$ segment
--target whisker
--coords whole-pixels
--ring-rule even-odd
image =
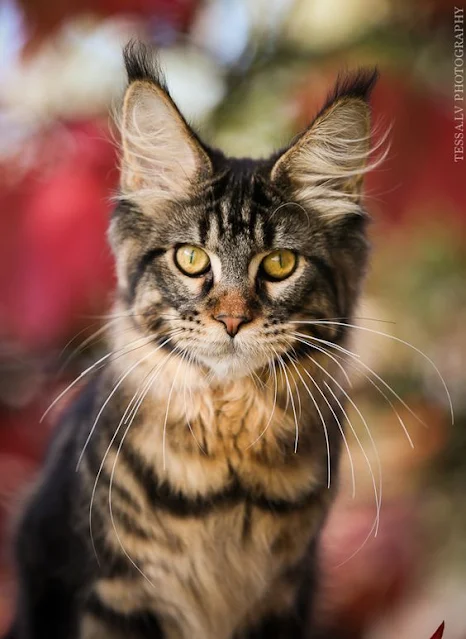
[[[72,337],[64,346],[60,352],[57,359],[61,359],[64,354],[66,351],[76,339],[78,339],[81,335],[94,327],[98,324],[97,322],[93,322],[93,323],[83,328]]]
[[[70,390],[88,374],[94,370],[98,370],[103,367],[103,363],[111,357],[120,353],[122,355],[132,351],[126,349],[133,346],[140,340],[145,340],[145,342],[136,348],[139,348],[147,343],[154,340],[154,335],[149,335],[135,340],[121,349],[107,353],[96,362],[87,368],[78,375],[73,382],[72,382],[56,397],[41,417],[38,423],[42,423],[43,421],[49,413],[63,397]],[[98,365],[102,364],[102,366]]]
[[[378,472],[379,490],[377,491],[374,474],[370,462],[364,449],[350,421],[352,431],[360,447],[369,469],[370,474],[372,479],[375,497],[377,509],[377,525],[376,534],[377,534],[380,516],[382,489],[382,473],[380,459],[376,445],[369,427],[364,416],[356,404],[341,385],[339,383],[321,364],[314,359],[311,355],[307,354],[307,358],[334,382],[355,410],[360,418],[366,430],[375,454]]]
[[[393,403],[384,391],[380,387],[368,374],[364,372],[358,364],[362,364],[362,361],[358,361],[346,360],[340,355],[334,355],[337,357],[341,358],[347,365],[351,366],[357,370],[381,395],[389,405],[393,411],[399,422],[401,426],[411,448],[415,447],[411,437],[407,428],[402,418]],[[421,423],[425,426],[424,422]],[[322,348],[322,352],[325,352]]]
[[[171,387],[168,395],[167,404],[164,422],[162,434],[162,449],[163,469],[165,472],[166,466],[166,429],[168,420],[169,410],[172,395],[180,367],[184,360],[182,352],[181,354],[181,358],[178,364]]]
[[[296,320],[290,321],[287,323],[303,323],[307,322],[311,323],[323,321],[347,321],[349,317],[345,316],[339,317],[325,317],[325,320],[315,319],[317,320]],[[358,316],[354,316],[353,319],[358,320],[365,321],[369,321],[381,323],[388,324],[396,325],[397,321],[378,318],[366,317]]]
[[[136,413],[135,413],[127,426],[118,447],[112,469],[110,478],[109,489],[109,510],[112,526],[122,551],[130,562],[150,585],[155,588],[154,584],[147,576],[144,572],[136,563],[127,551],[123,545],[116,526],[112,506],[112,491],[115,473],[119,455],[126,437],[133,423]],[[158,373],[162,370],[162,366],[174,353],[169,353],[159,364],[155,374],[156,375],[151,378],[153,382]],[[120,421],[120,426],[124,422]],[[146,391],[145,396],[148,391]]]
[[[147,376],[146,376],[136,390],[133,396],[128,404],[112,437],[108,445],[96,475],[91,496],[89,511],[89,524],[90,538],[94,553],[98,563],[100,564],[96,550],[92,530],[92,510],[98,483],[106,460],[110,451],[123,423],[135,400],[140,388]],[[159,362],[154,365],[148,375],[151,375],[152,373],[161,363]],[[162,362],[166,360],[171,353],[170,352]],[[171,337],[166,340],[168,342],[173,338]]]
[[[359,358],[355,359],[353,354],[348,351],[346,354],[354,360],[356,365],[358,364],[369,372],[389,390],[392,394],[410,413],[416,420],[424,426],[427,427],[427,425],[409,406],[389,384],[369,366]],[[414,448],[414,445],[408,431],[405,426],[403,421],[400,422],[411,447]],[[335,348],[335,345],[329,341],[325,341],[328,347]],[[308,339],[314,340],[313,336],[308,336]],[[313,344],[308,343],[309,346],[314,347]]]
[[[184,380],[184,387],[183,391],[185,411],[185,417],[187,425],[194,440],[203,454],[207,455],[207,452],[202,446],[195,435],[193,430],[192,425],[187,415],[186,389],[187,385],[186,381],[188,369],[192,365],[193,361],[193,354],[188,354],[188,359],[187,366],[185,371]],[[191,402],[193,405],[192,391],[191,387],[189,387]]]
[[[295,387],[297,399],[299,404],[299,418],[297,419],[300,419],[302,415],[302,408],[301,399],[297,383],[294,377],[292,375],[292,379]],[[291,363],[293,363],[293,360],[288,352],[286,354],[289,360],[290,359]],[[295,349],[291,346],[292,351],[293,350],[295,355],[297,354],[296,353]]]
[[[78,459],[76,467],[76,471],[78,470],[85,452],[94,432],[98,422],[107,405],[123,382],[135,368],[150,357],[151,357],[165,345],[169,341],[167,340],[161,344],[153,351],[147,354],[130,367],[124,374],[122,374],[105,400],[102,405],[93,423]]]
[[[329,320],[319,320],[315,321],[309,321],[304,323],[322,324],[335,324],[357,329],[379,335],[395,341],[404,345],[413,350],[424,358],[432,367],[438,376],[444,388],[449,404],[452,425],[454,425],[454,412],[451,397],[446,383],[437,366],[429,356],[421,350],[412,344],[402,339],[378,330],[360,326],[344,322],[336,322]],[[302,323],[304,322],[292,322],[290,323]]]
[[[375,493],[376,505],[376,514],[371,527],[365,538],[359,547],[347,558],[336,566],[337,568],[348,562],[362,550],[375,530],[374,535],[376,538],[380,524],[380,515],[382,500],[382,487],[381,478],[380,476],[379,495],[379,505],[377,508],[377,493]],[[363,447],[345,410],[340,402],[327,382],[324,382],[330,392],[340,407],[345,417],[348,422],[362,452],[366,459],[371,476],[373,477],[372,467]]]
[[[271,412],[269,416],[268,420],[264,428],[257,438],[253,442],[247,446],[246,450],[248,450],[260,440],[265,434],[271,424],[276,407],[278,391],[278,384],[276,372],[275,363],[274,362],[270,363],[269,361],[269,376],[270,374],[270,368],[273,372],[274,376],[274,397]]]
[[[295,438],[294,453],[297,453],[299,433],[299,429],[294,400],[292,393],[291,388],[286,370],[286,366],[282,357],[274,350],[278,358],[279,363],[283,369],[286,384],[290,398],[295,424]]]
[[[313,336],[303,333],[296,332],[294,331],[290,331],[291,334],[300,337],[310,339],[318,343],[331,344],[338,350],[348,355],[352,355],[354,357],[359,358],[359,355],[339,345],[324,339]]]
[[[318,414],[322,424],[325,439],[327,456],[327,487],[329,490],[331,483],[331,467],[330,446],[327,426],[321,410],[315,398],[310,390],[306,384],[304,384],[305,388],[309,395]]]
[[[102,315],[94,314],[83,314],[78,316],[85,319],[106,320],[120,319],[124,318],[133,317],[143,317],[146,315],[143,313],[135,313],[132,311],[127,311],[129,312],[119,314],[115,314],[111,313]]]
[[[409,412],[420,424],[427,428],[427,424],[420,418],[387,382],[365,363],[361,360],[358,360],[354,363],[362,367],[370,373],[388,389],[393,395]],[[414,448],[414,444],[407,428],[399,414],[393,406],[392,402],[387,398],[388,403],[390,404],[399,420],[411,448]],[[382,396],[387,397],[376,384],[366,374],[366,378],[381,392]]]
[[[356,490],[355,473],[354,465],[350,449],[341,423],[333,408],[322,390],[313,377],[305,368],[304,371],[308,376],[326,403],[329,408],[341,434],[348,457],[350,465],[352,481],[352,495],[354,500]],[[292,360],[292,363],[301,381],[309,394],[311,394],[309,389],[296,364]],[[329,459],[330,457],[330,451],[328,450]]]
[[[124,424],[128,423],[128,421],[133,421],[147,393],[148,392],[153,381],[151,376],[146,377],[147,381],[141,394],[133,408],[131,414],[127,415]],[[172,337],[173,337],[179,334],[178,330]]]
[[[103,325],[96,331],[77,346],[67,357],[63,364],[60,367],[57,373],[57,376],[61,375],[66,369],[70,363],[79,353],[83,353],[90,345],[104,334],[112,324],[114,324],[118,320],[113,320],[108,322]],[[126,332],[130,330],[129,327],[123,331]]]

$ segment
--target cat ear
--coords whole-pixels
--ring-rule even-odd
[[[121,177],[120,185],[123,196],[154,199],[175,200],[186,196],[195,182],[210,171],[210,161],[200,142],[191,130],[171,98],[166,87],[161,73],[148,48],[141,44],[130,43],[124,50],[124,59],[129,82],[124,99],[121,126],[122,152]]]
[[[326,104],[310,126],[289,149],[282,153],[273,166],[271,175],[272,179],[290,185],[294,196],[300,203],[316,210],[325,216],[332,217],[351,212],[360,212],[359,203],[363,178],[366,172],[375,166],[368,161],[371,153],[370,117],[369,96],[378,76],[377,70],[365,71],[339,79]]]

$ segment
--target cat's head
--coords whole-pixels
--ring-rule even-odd
[[[308,128],[288,147],[265,160],[231,159],[204,144],[183,118],[171,98],[148,48],[132,45],[124,50],[128,81],[121,120],[122,150],[120,201],[112,220],[110,235],[117,262],[119,297],[143,335],[153,333],[155,338],[171,337],[168,346],[219,375],[239,376],[266,365],[287,351],[296,353],[306,346],[294,333],[309,335],[337,341],[343,337],[337,325],[295,324],[299,320],[350,319],[365,269],[368,249],[365,234],[367,216],[361,207],[361,188],[370,152],[370,111],[367,100],[377,77],[374,71],[358,73],[339,80],[330,98]]]

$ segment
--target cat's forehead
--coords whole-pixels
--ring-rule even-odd
[[[210,243],[214,242],[231,241],[236,239],[262,245],[267,240],[266,218],[273,208],[275,203],[272,195],[267,192],[266,184],[252,168],[247,166],[243,168],[241,164],[234,163],[231,167],[219,174],[206,194],[205,207],[201,221],[201,225],[205,241]]]
[[[294,211],[286,211],[287,198],[275,188],[269,179],[265,162],[249,160],[232,159],[218,172],[205,191],[195,219],[198,229],[200,244],[221,253],[269,250],[277,244],[281,245],[288,240],[292,242],[292,230],[300,227],[299,215]],[[295,218],[296,224],[290,223],[290,215]]]

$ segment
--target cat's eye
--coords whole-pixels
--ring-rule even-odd
[[[262,260],[261,267],[262,274],[268,279],[275,281],[280,281],[285,279],[293,273],[297,264],[297,258],[294,252],[287,249],[278,249],[269,254]]]
[[[201,275],[207,272],[210,266],[210,260],[206,252],[201,248],[191,245],[182,245],[175,251],[175,263],[182,272],[187,275],[193,277]]]

